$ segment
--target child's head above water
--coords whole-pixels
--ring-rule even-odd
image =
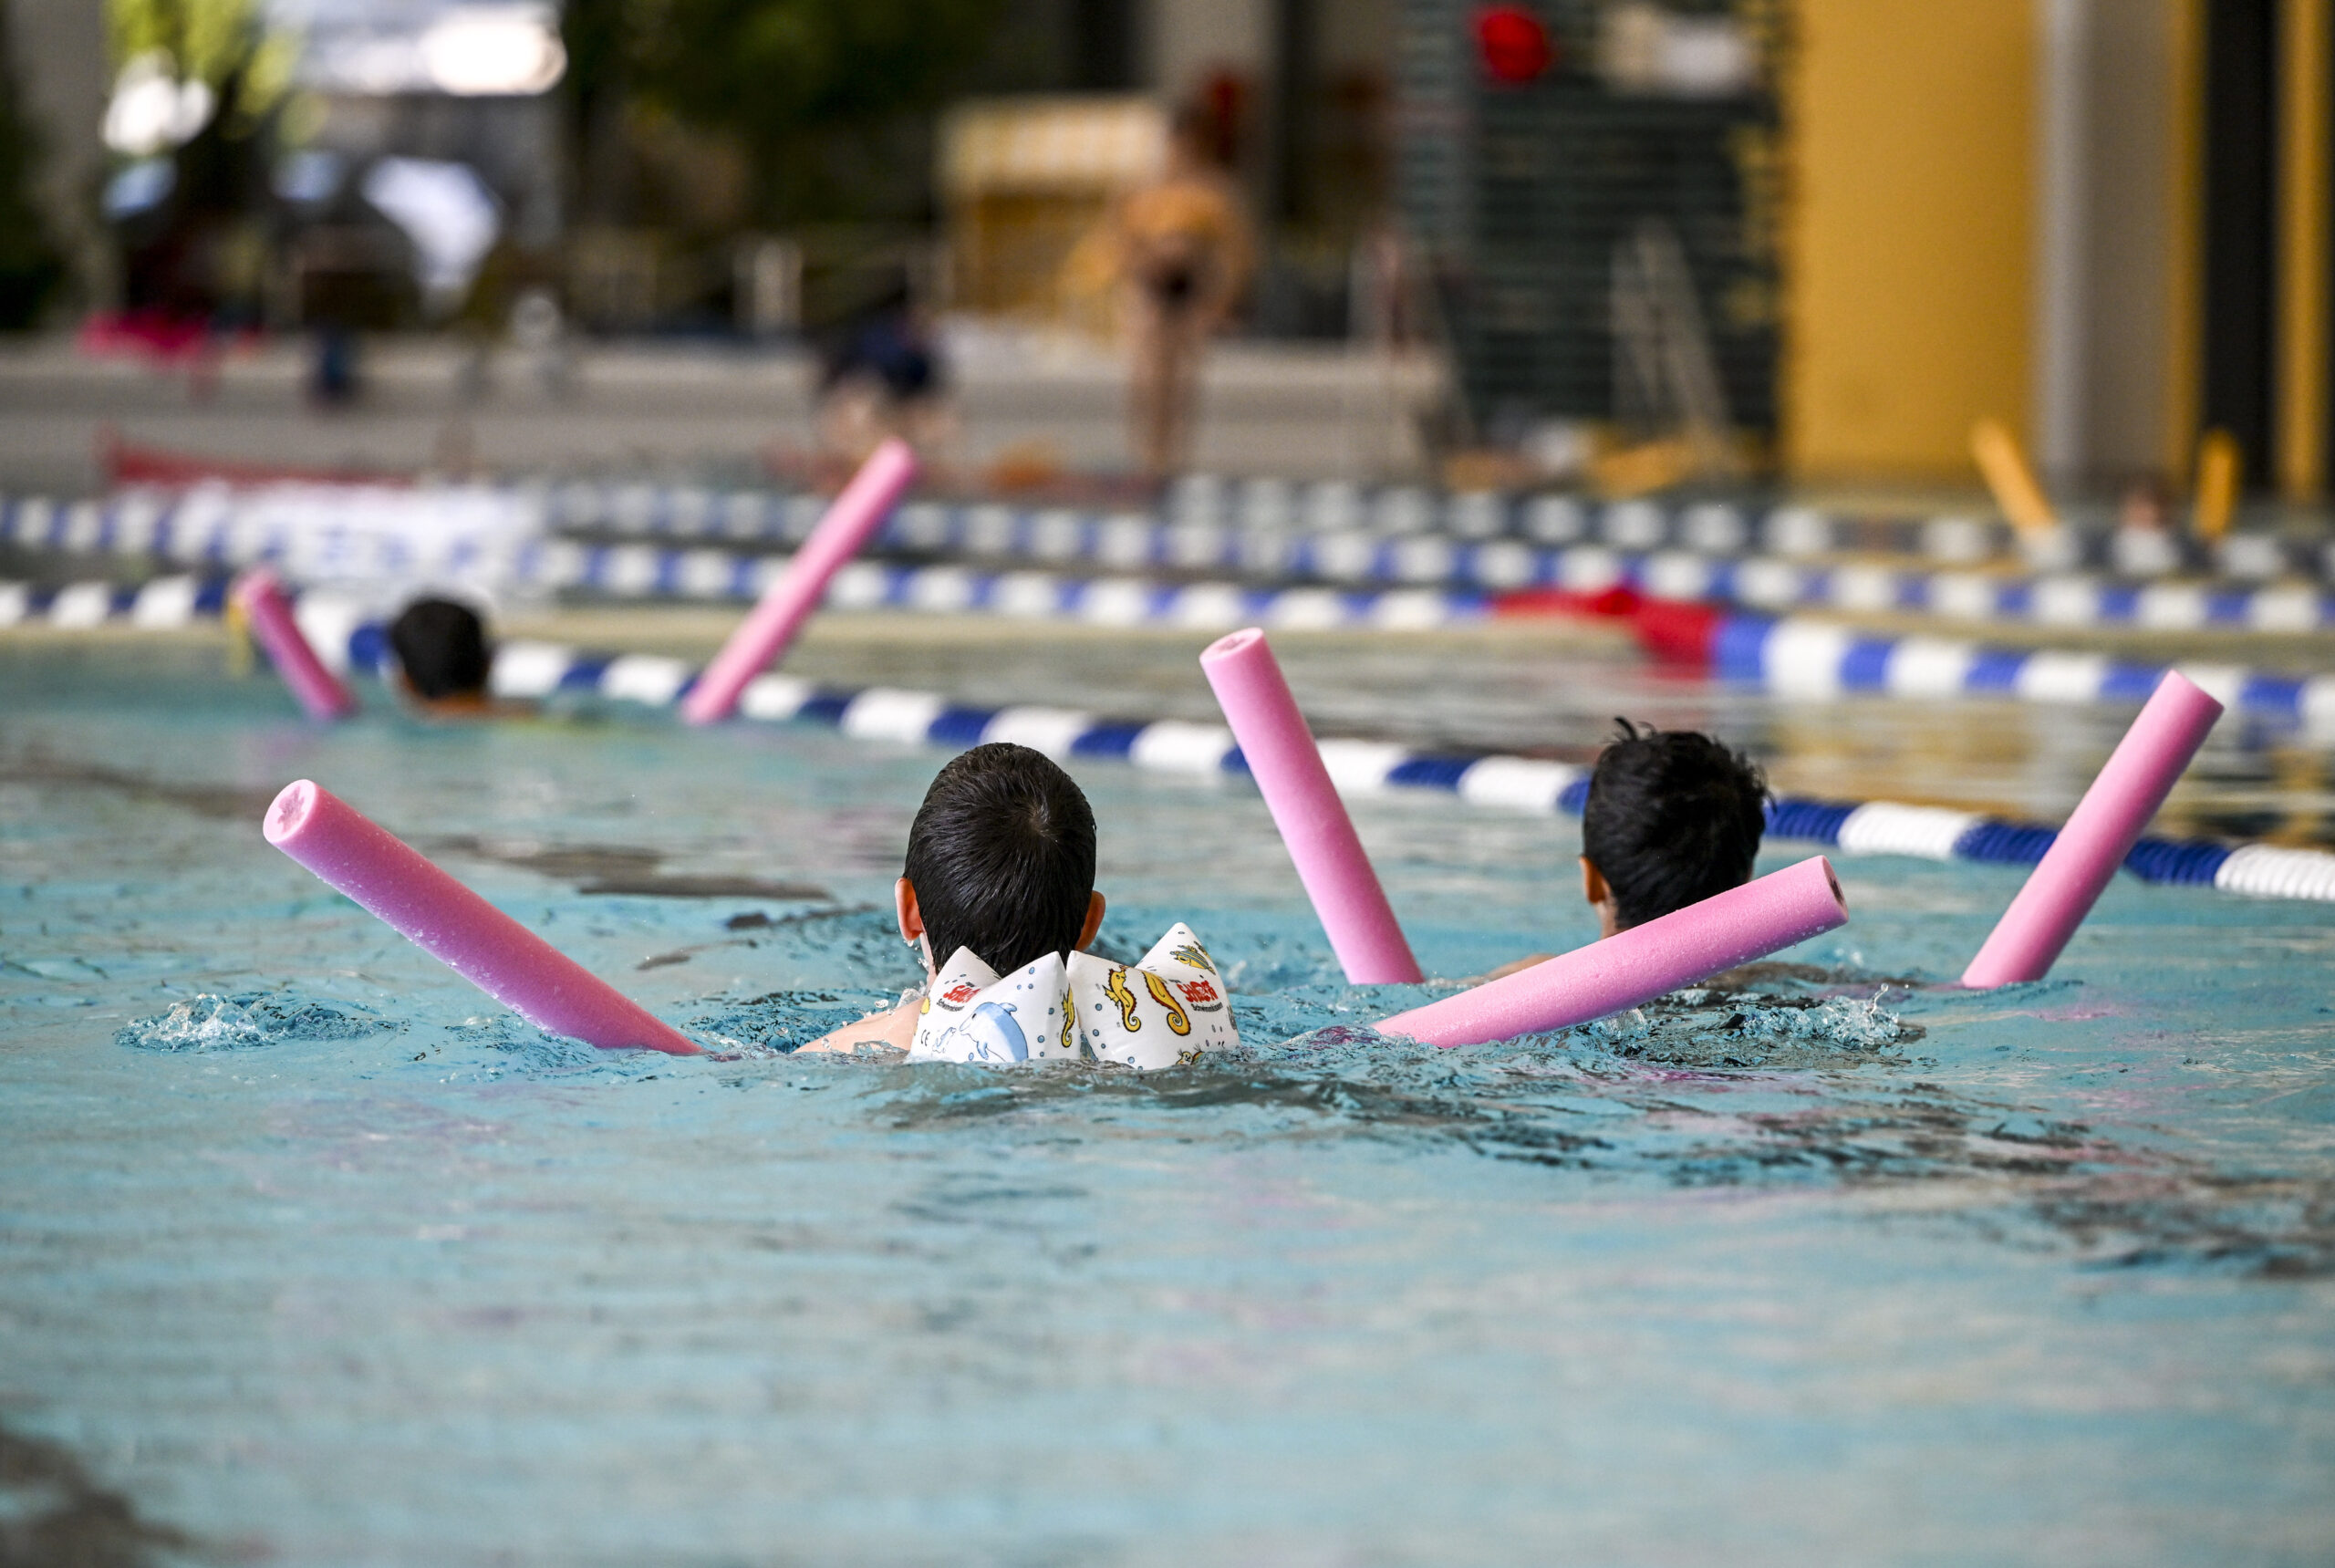
[[[961,945],[1001,975],[1008,974],[1048,953],[1069,953],[1091,940],[1101,917],[1101,898],[1094,892],[1096,834],[1093,812],[1080,789],[1058,765],[1039,752],[1009,742],[976,746],[947,763],[931,784],[911,826],[900,896],[903,931],[918,917],[934,966],[945,964]]]
[[[1641,729],[1621,719],[1621,735],[1600,754],[1592,780],[1583,822],[1584,874],[1590,895],[1612,931],[1634,927],[1749,881],[1762,836],[1768,790],[1759,771],[1740,754],[1702,733]]]
[[[483,697],[488,680],[490,658],[481,618],[469,607],[443,598],[420,598],[408,605],[389,628],[388,639],[407,683],[418,698],[430,702]]]

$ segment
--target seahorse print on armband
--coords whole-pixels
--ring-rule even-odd
[[[1168,1028],[1178,1036],[1189,1035],[1192,1026],[1190,1017],[1166,981],[1147,971],[1142,971],[1146,987],[1155,1000],[1166,1009]]]
[[[1111,971],[1105,987],[1105,994],[1120,1009],[1123,1029],[1128,1033],[1137,1032],[1143,1027],[1136,1012],[1137,1000],[1126,984],[1127,969],[1116,968]]]

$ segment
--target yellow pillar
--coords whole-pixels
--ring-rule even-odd
[[[2170,206],[2174,241],[2168,273],[2168,382],[2162,450],[2164,472],[2176,477],[2189,474],[2201,417],[2203,358],[2204,125],[2205,0],[2164,0],[2170,10],[2169,64],[2174,142],[2170,166]]]
[[[2279,48],[2278,258],[2277,358],[2278,478],[2281,491],[2289,501],[2309,501],[2324,488],[2328,387],[2329,47],[2328,0],[2280,0]]]
[[[2028,410],[2035,44],[2031,0],[1802,0],[1789,106],[1792,165],[1784,386],[1787,462],[1799,475],[1900,474],[1967,481],[1973,421],[1988,415],[2023,430]]]

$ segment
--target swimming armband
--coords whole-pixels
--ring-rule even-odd
[[[1188,927],[1178,922],[1140,961],[1124,966],[1085,952],[1045,955],[1002,979],[968,949],[959,948],[929,984],[908,1059],[1008,1064],[1033,1061],[1088,1059],[1147,1070],[1170,1066],[1239,1043],[1225,987],[1211,961]]]

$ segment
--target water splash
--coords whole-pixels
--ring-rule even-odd
[[[201,993],[176,1003],[159,1015],[134,1020],[116,1032],[116,1044],[129,1048],[171,1053],[202,1053],[254,1049],[283,1043],[349,1040],[405,1031],[408,1023],[357,1003],[312,1000],[292,992],[247,992],[226,996]]]

